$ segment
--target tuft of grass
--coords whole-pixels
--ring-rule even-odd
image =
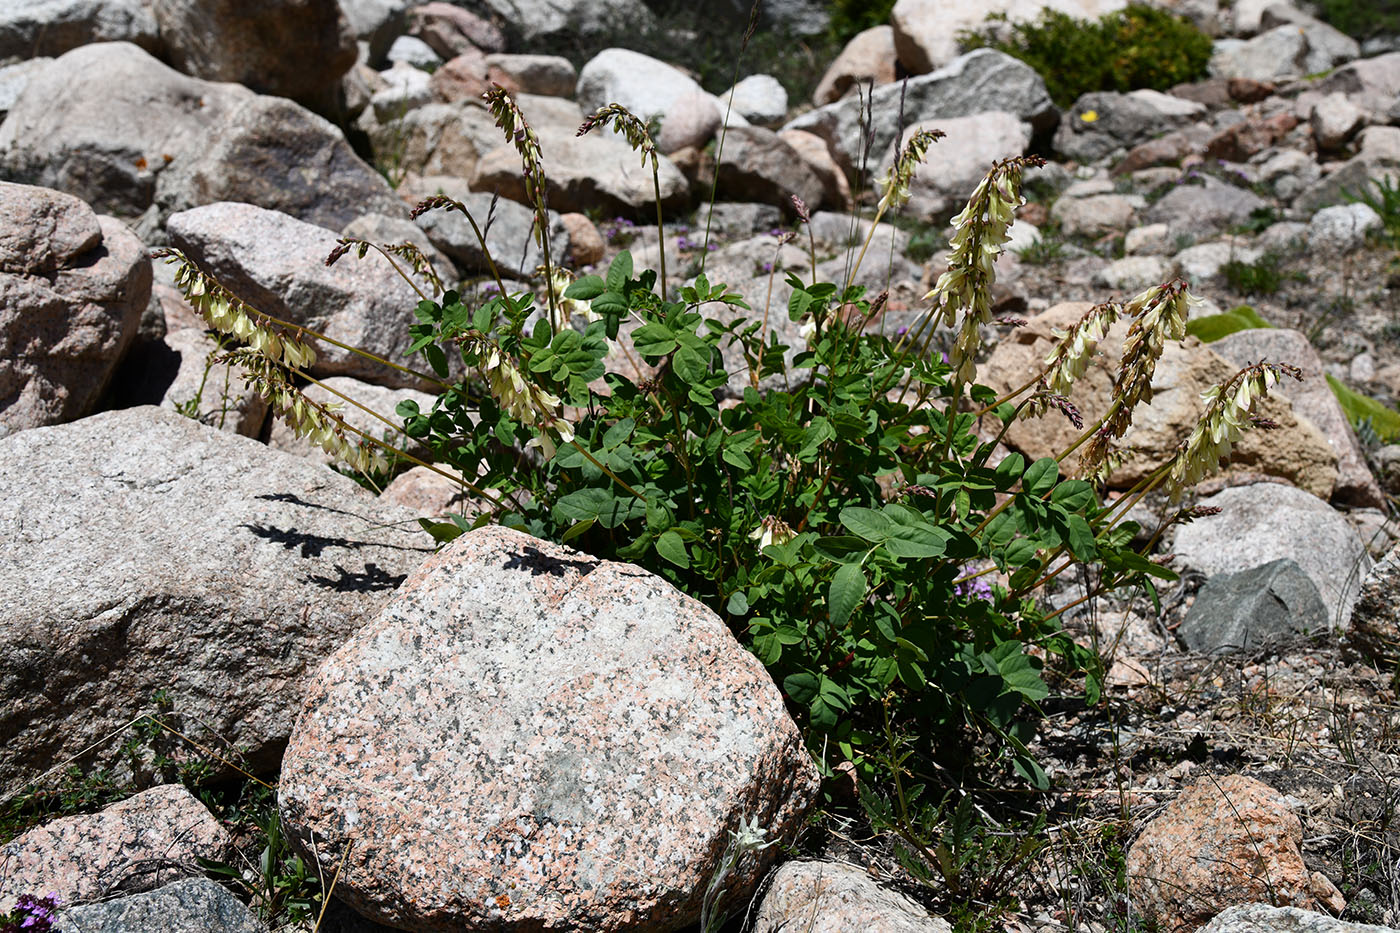
[[[1228,311],[1218,314],[1189,319],[1186,326],[1186,332],[1206,343],[1214,342],[1236,332],[1249,329],[1272,328],[1272,324],[1263,319],[1254,308],[1248,305],[1241,305]]]
[[[1042,236],[1025,249],[1020,250],[1017,254],[1021,262],[1035,266],[1045,266],[1064,258],[1065,245],[1062,240],[1054,236],[1046,235],[1042,231]]]
[[[1221,273],[1232,290],[1242,295],[1263,295],[1274,294],[1280,289],[1284,276],[1281,270],[1281,257],[1269,251],[1253,262],[1246,262],[1239,260],[1232,260],[1221,266]]]
[[[1328,384],[1347,417],[1354,427],[1359,427],[1364,421],[1381,441],[1389,443],[1400,437],[1400,412],[1349,388],[1339,380],[1329,374],[1326,378]]]
[[[1185,19],[1155,8],[1136,4],[1089,22],[1046,8],[1034,22],[1005,25],[1005,17],[989,17],[990,28],[960,34],[960,40],[966,48],[993,47],[1023,61],[1044,76],[1049,94],[1060,107],[1070,107],[1079,96],[1095,91],[1166,90],[1175,85],[1204,78],[1212,50],[1212,40]]]
[[[1343,188],[1342,195],[1348,203],[1364,203],[1373,209],[1381,218],[1385,232],[1383,237],[1392,247],[1400,247],[1400,185],[1395,182],[1390,175],[1369,181],[1359,193]]]

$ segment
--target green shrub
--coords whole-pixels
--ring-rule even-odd
[[[1359,40],[1381,35],[1400,33],[1400,0],[1313,0],[1321,19],[1343,32]]]
[[[1385,443],[1391,443],[1400,437],[1400,413],[1377,401],[1353,390],[1329,374],[1325,378],[1347,417],[1354,427],[1358,427],[1364,422],[1368,423],[1372,431]]]
[[[1199,426],[1167,461],[1115,502],[1103,504],[1094,478],[1111,469],[1166,342],[1184,337],[1190,298],[1182,281],[1151,288],[1127,302],[1095,304],[1063,337],[1036,378],[1003,395],[975,381],[983,328],[990,325],[995,263],[1019,204],[1022,171],[1040,160],[1025,156],[995,164],[955,221],[946,271],[930,294],[932,304],[912,331],[886,334],[874,323],[884,302],[852,284],[870,241],[854,256],[843,284],[795,274],[786,308],[758,308],[704,275],[670,288],[664,271],[636,270],[629,252],[618,253],[604,273],[568,281],[543,250],[545,295],[501,292],[478,302],[441,288],[414,248],[343,239],[328,261],[374,249],[428,277],[410,330],[420,378],[439,387],[431,411],[401,402],[402,433],[475,498],[482,515],[421,524],[441,543],[493,521],[606,558],[635,562],[712,608],[770,670],[827,778],[843,760],[855,765],[869,810],[953,890],[966,890],[972,856],[944,859],[929,833],[942,795],[923,786],[937,768],[1005,763],[1038,789],[1049,780],[1029,751],[1044,701],[1056,691],[1092,705],[1101,699],[1103,661],[1061,626],[1061,612],[1125,586],[1156,596],[1155,582],[1176,576],[1132,547],[1138,526],[1123,516],[1157,487],[1180,490],[1217,466],[1223,440],[1236,440],[1250,405],[1291,367],[1263,362],[1244,368],[1215,393]],[[230,357],[291,427],[363,470],[375,469],[389,445],[353,427],[299,390],[315,336],[246,306],[178,252],[168,251],[180,287],[210,325],[248,341]],[[1066,396],[1111,324],[1132,320],[1107,412],[1087,427]],[[1065,417],[1082,433],[1067,449],[1035,461],[1000,447],[1007,427],[1029,416]],[[528,191],[545,191],[539,143],[506,93],[498,89],[488,99],[498,123],[521,153]],[[910,177],[935,135],[917,134],[888,173],[870,228],[907,199]],[[586,120],[582,131],[611,125],[648,158],[655,149],[639,120],[613,104]],[[1045,590],[1060,575],[1091,582],[1081,597],[1053,608]],[[476,226],[463,204],[438,196],[415,210],[459,210]],[[773,325],[782,314],[796,337],[786,346]],[[996,858],[1010,864],[1031,851],[1014,844]],[[533,205],[538,218],[548,218],[541,194]]]
[[[1069,107],[1082,94],[1098,91],[1128,91],[1143,88],[1165,90],[1177,84],[1204,78],[1212,50],[1212,40],[1185,19],[1152,7],[1133,5],[1088,22],[1047,8],[1035,22],[996,25],[959,36],[965,47],[994,47],[1027,63],[1044,78],[1050,95],[1060,107]],[[997,38],[1009,31],[1008,39]]]
[[[1241,305],[1226,312],[1214,315],[1209,315],[1188,321],[1186,328],[1188,335],[1195,336],[1203,342],[1210,343],[1242,330],[1274,327],[1259,315],[1255,309],[1248,305]]]
[[[833,0],[829,5],[831,20],[831,34],[844,43],[856,34],[867,29],[888,23],[896,0]]]

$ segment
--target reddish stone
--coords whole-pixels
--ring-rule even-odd
[[[1169,933],[1180,933],[1199,927],[1225,908],[1261,901],[1313,910],[1322,905],[1338,911],[1345,905],[1340,893],[1325,876],[1308,870],[1301,855],[1302,825],[1281,794],[1256,779],[1231,774],[1223,778],[1205,777],[1190,786],[1145,828],[1127,856],[1128,885],[1135,904],[1145,917]]]
[[[438,97],[449,103],[466,99],[478,99],[490,87],[487,76],[488,72],[485,55],[478,50],[471,50],[455,57],[443,64],[430,78],[430,87]]]
[[[1284,112],[1264,120],[1240,123],[1219,133],[1207,143],[1205,153],[1207,157],[1233,162],[1245,162],[1251,157],[1268,148],[1298,125],[1298,118],[1291,113]]]
[[[1274,83],[1242,77],[1233,77],[1228,80],[1228,87],[1229,97],[1235,101],[1242,103],[1254,103],[1262,101],[1272,95],[1276,89]]]

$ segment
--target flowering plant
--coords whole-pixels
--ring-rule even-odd
[[[17,898],[14,908],[6,914],[0,914],[0,933],[46,933],[52,929],[56,919],[58,900],[56,895],[51,894],[40,899],[29,895],[22,895]]]
[[[786,312],[805,346],[786,346],[762,310],[701,274],[672,290],[620,252],[602,275],[557,276],[545,250],[544,301],[503,288],[476,305],[455,291],[420,295],[410,352],[422,356],[440,393],[429,411],[408,400],[397,406],[403,434],[476,497],[476,512],[422,525],[441,542],[488,521],[504,524],[605,557],[640,563],[714,609],[767,666],[806,732],[826,776],[850,761],[865,787],[897,797],[901,811],[914,806],[921,790],[904,779],[990,749],[1036,787],[1049,779],[1029,751],[1039,704],[1053,692],[1047,669],[1060,667],[1059,685],[1097,703],[1102,681],[1101,659],[1069,634],[1039,594],[1067,569],[1091,568],[1088,598],[1119,587],[1153,588],[1174,575],[1130,546],[1139,528],[1123,518],[1134,502],[1165,481],[1178,487],[1213,469],[1247,419],[1253,401],[1282,369],[1251,367],[1215,396],[1202,426],[1161,469],[1116,503],[1102,504],[1092,475],[1113,458],[1167,341],[1181,336],[1191,301],[1183,282],[1156,287],[1123,304],[1099,304],[1066,334],[1034,379],[1002,397],[975,382],[982,334],[991,321],[989,296],[1031,157],[996,163],[956,219],[948,269],[930,293],[931,306],[917,327],[886,335],[880,319],[885,299],[852,284],[865,247],[840,285],[811,279],[790,275]],[[1110,324],[1132,320],[1107,415],[1085,428],[1066,396]],[[1008,425],[1020,418],[1058,414],[1084,430],[1061,455],[1033,461],[1000,449]],[[544,156],[505,92],[493,92],[491,107],[521,150],[533,203],[544,216]],[[916,165],[938,134],[913,138],[887,175],[876,217],[899,205]],[[603,108],[583,128],[612,125],[650,159],[646,130],[620,108]],[[300,332],[263,340],[265,367],[300,371]],[[277,405],[317,439],[353,430],[331,412],[307,419],[291,396]],[[289,376],[279,382],[252,366],[253,384],[296,395]],[[417,209],[468,210],[439,196]],[[371,244],[346,239],[332,261],[354,248],[364,257]],[[381,249],[385,259],[415,260],[401,245]],[[265,329],[276,325],[247,310],[240,314]],[[186,272],[182,278],[211,293],[203,277]],[[1069,457],[1084,446],[1077,477]]]

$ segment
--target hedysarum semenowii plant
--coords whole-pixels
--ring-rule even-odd
[[[996,270],[1033,156],[996,162],[955,221],[947,271],[933,288],[922,324],[909,334],[889,337],[869,325],[884,304],[861,287],[789,278],[786,307],[760,309],[703,274],[664,295],[654,271],[638,271],[625,250],[602,272],[565,281],[547,266],[545,314],[530,291],[471,299],[455,289],[420,300],[409,332],[440,393],[430,411],[406,400],[397,407],[403,434],[451,476],[470,477],[478,514],[422,522],[443,542],[483,522],[496,521],[603,557],[638,562],[712,608],[772,672],[827,776],[849,761],[870,793],[897,796],[902,820],[919,805],[907,775],[973,759],[985,748],[1039,788],[1049,779],[1029,750],[1041,702],[1058,690],[1098,703],[1103,674],[1099,657],[1073,637],[1041,594],[1066,569],[1089,567],[1090,591],[1070,606],[1118,588],[1144,589],[1175,576],[1132,544],[1139,528],[1123,517],[1134,502],[1164,482],[1178,488],[1213,469],[1281,368],[1247,368],[1213,398],[1201,425],[1169,461],[1125,497],[1105,504],[1092,476],[1113,460],[1136,406],[1150,398],[1152,372],[1168,341],[1180,338],[1192,299],[1180,281],[1152,288],[1124,304],[1099,304],[1065,334],[1036,377],[1003,396],[975,382]],[[1107,415],[1086,427],[1067,396],[1110,326],[1131,319]],[[1030,416],[1070,418],[1083,431],[1070,449],[1032,462],[1001,447],[1007,425]],[[508,94],[496,89],[489,100],[504,130],[520,145],[537,210],[543,208],[543,158]],[[877,214],[894,208],[934,134],[916,136],[887,175]],[[631,115],[613,106],[592,115],[582,129],[611,124],[649,160],[649,137]],[[483,236],[464,204],[436,197],[418,208],[461,210]],[[948,361],[933,346],[939,323],[954,334]],[[306,374],[281,352],[260,365]],[[726,358],[748,368],[734,391]],[[791,328],[768,327],[769,312],[787,315]],[[586,313],[561,315],[564,301],[586,303]],[[781,333],[802,333],[803,346],[785,346]],[[255,383],[281,387],[250,366]]]

